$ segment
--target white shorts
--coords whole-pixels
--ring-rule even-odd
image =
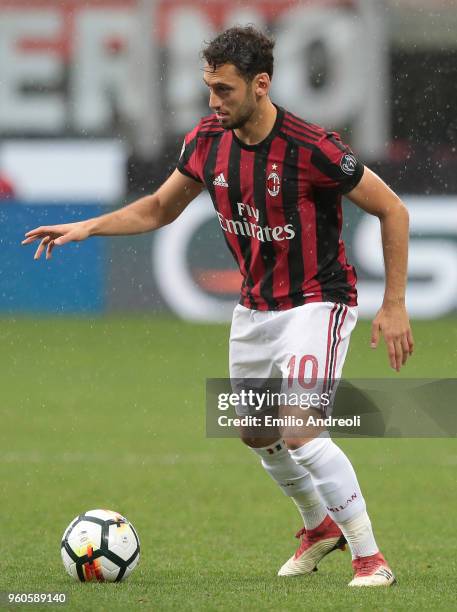
[[[271,389],[270,383],[273,379],[277,381],[273,388],[281,393],[298,394],[334,392],[341,375],[349,344],[350,335],[357,321],[357,308],[331,302],[314,302],[283,311],[256,311],[237,304],[234,310],[230,338],[230,376],[234,390],[260,388],[265,386]],[[251,414],[252,410],[246,406],[239,406],[236,412],[241,415]]]

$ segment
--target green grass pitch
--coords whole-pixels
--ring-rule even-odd
[[[0,591],[39,592],[68,592],[67,610],[247,610],[456,610],[456,569],[457,445],[455,439],[375,440],[346,440],[341,443],[356,467],[375,528],[377,539],[398,577],[398,587],[384,590],[349,590],[346,585],[351,577],[350,554],[337,551],[326,558],[312,576],[281,580],[275,573],[297,546],[293,534],[300,526],[298,513],[259,466],[257,458],[234,439],[206,439],[204,411],[205,377],[226,377],[228,326],[192,325],[168,319],[142,317],[87,319],[4,319],[0,320],[1,358],[0,497],[2,501]],[[112,508],[126,515],[139,531],[142,547],[141,563],[126,584],[78,584],[65,574],[60,558],[60,538],[69,521],[79,512],[98,507]],[[415,323],[416,352],[401,377],[455,377],[457,328],[455,319]],[[374,352],[369,347],[369,324],[361,322],[354,333],[345,369],[345,377],[396,376],[387,366],[384,345]]]

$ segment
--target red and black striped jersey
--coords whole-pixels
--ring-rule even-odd
[[[357,305],[356,272],[347,261],[341,234],[342,226],[342,194],[349,192],[357,185],[363,175],[364,167],[349,148],[341,142],[339,135],[307,122],[277,106],[277,117],[271,133],[257,145],[247,145],[238,139],[234,131],[223,129],[214,115],[205,118],[186,136],[178,167],[180,172],[205,185],[212,199],[226,242],[240,269],[243,278],[240,303],[248,308],[262,310],[285,310],[308,302],[329,301]]]

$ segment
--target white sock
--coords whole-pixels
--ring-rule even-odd
[[[370,556],[376,554],[379,550],[374,537],[370,520],[366,510],[356,517],[338,524],[347,541],[351,551],[353,559],[360,557]]]
[[[310,473],[315,487],[323,502],[327,512],[337,524],[348,521],[364,512],[366,507],[353,467],[343,451],[328,437],[318,437],[289,453],[296,463],[306,469]]]
[[[314,529],[321,524],[327,515],[326,511],[319,496],[315,490],[310,474],[308,473],[305,477],[309,483],[311,491],[297,491],[292,498],[296,505],[301,515],[306,529],[309,530]]]
[[[262,465],[267,472],[279,486],[286,496],[291,497],[295,503],[303,519],[306,529],[314,529],[323,521],[327,513],[315,489],[310,475],[305,468],[295,462],[291,457],[283,440],[279,440],[270,446],[259,448],[250,447],[256,454],[260,456]]]
[[[355,472],[348,458],[338,446],[327,436],[321,436],[314,439],[295,450],[289,451],[291,456],[297,464],[309,471],[316,489],[324,503],[327,512],[340,527],[348,542],[353,558],[375,554],[378,550],[374,537],[370,521],[366,512],[366,505],[359,486]]]

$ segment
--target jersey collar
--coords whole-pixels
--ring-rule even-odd
[[[281,127],[284,115],[284,109],[278,105],[274,104],[277,110],[277,116],[271,132],[267,135],[265,139],[258,143],[251,145],[246,144],[238,138],[233,130],[231,130],[234,141],[242,148],[246,150],[252,151],[256,151],[261,149],[269,145],[274,138],[278,133]]]

